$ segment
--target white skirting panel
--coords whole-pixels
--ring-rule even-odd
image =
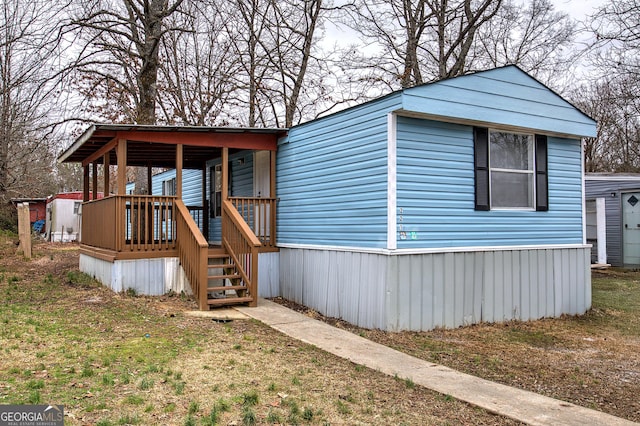
[[[407,330],[429,330],[439,327],[451,328],[487,321],[529,320],[571,314],[582,314],[591,307],[590,248],[572,248],[533,249],[388,255],[316,249],[299,249],[283,248],[280,252],[280,284],[281,296],[309,307],[327,316],[336,317],[366,328],[378,328],[392,331]]]
[[[138,294],[156,296],[165,294],[171,291],[178,293],[184,292],[191,295],[191,290],[183,270],[179,263],[177,258],[165,258],[130,260],[117,260],[113,262],[105,261],[81,253],[80,258],[80,270],[92,276],[99,281],[116,292],[123,292],[131,288]]]
[[[276,297],[280,295],[279,281],[279,252],[270,252],[268,253],[260,253],[258,257],[258,296],[264,298]]]
[[[351,323],[370,328],[385,328],[386,321],[385,310],[386,255],[324,250],[313,250],[280,248],[280,284],[281,296],[311,308],[327,316],[341,318]]]

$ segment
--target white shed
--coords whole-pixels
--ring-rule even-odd
[[[79,192],[60,193],[48,198],[46,206],[46,220],[45,231],[47,240],[53,242],[71,242],[80,240],[82,205],[83,192]],[[102,198],[103,193],[98,193],[98,198]]]

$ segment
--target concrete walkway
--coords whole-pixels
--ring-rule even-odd
[[[532,425],[631,425],[636,423],[569,403],[482,379],[436,364],[424,361],[313,319],[270,301],[260,299],[257,308],[239,307],[235,308],[246,315],[260,321],[289,336],[351,361],[392,376],[411,379],[414,383],[498,414]]]

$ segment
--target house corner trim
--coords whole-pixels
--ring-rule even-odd
[[[387,157],[388,161],[387,182],[387,250],[393,250],[397,249],[397,150],[397,115],[391,111],[387,117]]]

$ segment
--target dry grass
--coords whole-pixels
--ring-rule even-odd
[[[36,258],[28,261],[16,255],[12,235],[0,234],[0,347],[2,359],[0,366],[0,403],[41,403],[64,404],[68,425],[161,424],[165,425],[318,424],[509,424],[513,422],[404,381],[359,366],[287,337],[255,321],[216,322],[184,315],[184,311],[196,308],[192,301],[179,297],[148,298],[113,293],[77,271],[78,259],[74,246],[39,244],[35,246]]]
[[[593,307],[586,315],[526,322],[513,321],[499,324],[483,324],[455,329],[415,333],[411,332],[393,333],[361,329],[339,320],[324,318],[316,314],[317,318],[403,352],[480,377],[553,397],[634,421],[640,422],[640,302],[640,271],[612,269],[593,273]],[[305,308],[280,300],[291,307],[310,313]]]

